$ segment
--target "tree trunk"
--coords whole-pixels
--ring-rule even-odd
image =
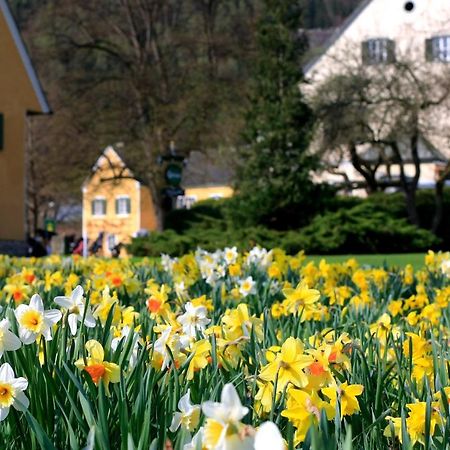
[[[435,210],[432,225],[432,233],[437,234],[439,228],[442,221],[443,216],[444,202],[444,193],[445,177],[444,179],[440,179],[436,182],[435,191]]]
[[[348,149],[351,156],[351,160],[354,167],[361,175],[365,180],[367,184],[367,190],[369,194],[377,192],[379,187],[377,180],[376,181],[375,171],[372,171],[363,165],[361,159],[357,153],[356,146],[355,144],[350,144]]]
[[[396,156],[400,171],[400,179],[405,198],[406,208],[409,220],[413,225],[420,226],[420,222],[417,210],[416,201],[416,194],[421,172],[421,168],[418,153],[418,135],[417,132],[412,135],[410,143],[411,145],[411,154],[415,169],[414,178],[410,181],[407,177],[405,171],[405,163],[403,159],[397,142],[392,142],[390,145]]]
[[[449,162],[442,172],[438,174],[438,178],[436,182],[435,189],[435,211],[432,224],[432,232],[436,235],[441,223],[443,218],[444,210],[444,192],[445,182],[448,177],[450,173],[450,164]]]
[[[413,225],[420,226],[420,222],[416,204],[416,188],[414,188],[408,187],[405,191],[406,208],[407,210],[409,220]]]

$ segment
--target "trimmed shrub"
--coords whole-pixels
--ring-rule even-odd
[[[211,251],[229,246],[235,246],[244,251],[256,245],[268,248],[281,247],[292,255],[303,249],[309,254],[370,253],[395,253],[423,251],[441,244],[444,248],[450,248],[450,189],[445,192],[445,214],[437,238],[426,229],[416,227],[408,223],[402,194],[377,194],[365,199],[350,197],[325,198],[321,203],[324,209],[323,215],[317,214],[306,226],[299,230],[278,231],[262,226],[249,226],[237,220],[239,212],[234,210],[238,204],[235,199],[210,200],[198,203],[191,210],[175,210],[167,216],[166,224],[167,230],[161,233],[153,233],[147,237],[135,238],[128,248],[130,252],[137,256],[158,256],[163,252],[174,256],[193,251],[198,247]],[[422,226],[430,227],[434,212],[434,191],[423,190],[417,193],[417,206]]]
[[[385,212],[378,209],[374,204],[364,203],[347,210],[343,209],[333,213],[328,213],[320,217],[316,217],[310,225],[301,230],[297,238],[291,235],[284,245],[289,252],[294,252],[298,249],[303,249],[308,253],[329,254],[352,253],[395,253],[418,252],[433,248],[441,241],[429,231],[413,226],[405,219],[396,218]]]

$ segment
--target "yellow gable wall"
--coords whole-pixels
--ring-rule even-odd
[[[104,231],[103,248],[103,254],[109,256],[108,235],[115,235],[117,243],[129,243],[132,236],[142,229],[152,230],[156,229],[156,223],[153,205],[148,189],[133,178],[125,178],[111,179],[119,173],[118,166],[123,165],[115,151],[106,151],[109,159],[116,168],[111,168],[107,160],[100,158],[100,166],[89,180],[83,187],[83,223],[89,242],[89,248],[100,233]],[[131,214],[124,216],[116,215],[116,198],[124,195],[130,197]],[[96,198],[106,199],[106,216],[96,216],[92,214],[92,201]],[[127,169],[120,175],[132,177],[132,173]]]
[[[228,186],[201,186],[197,187],[185,187],[185,197],[190,197],[195,198],[195,202],[200,201],[218,197],[223,198],[227,198],[232,197],[234,192],[232,187]]]
[[[0,11],[0,113],[4,115],[4,146],[0,153],[0,240],[23,240],[25,236],[25,153],[26,131],[26,111],[40,112],[41,108],[38,101],[4,17]]]

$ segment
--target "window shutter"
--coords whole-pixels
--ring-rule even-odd
[[[92,200],[91,203],[91,214],[94,215],[95,215],[95,200]]]
[[[119,213],[119,199],[116,198],[115,201],[115,212],[117,216]]]
[[[130,198],[127,198],[126,201],[126,208],[127,214],[130,214],[131,212],[131,202]]]
[[[425,53],[426,61],[430,62],[434,61],[433,48],[433,39],[426,39],[425,44]]]
[[[4,146],[4,115],[2,114],[0,114],[0,150],[3,150]]]
[[[362,41],[362,60],[363,64],[370,64],[371,62],[370,60],[369,43],[368,41],[364,41],[363,43]]]
[[[392,64],[396,62],[396,44],[394,40],[388,40],[387,43],[387,62],[388,64]]]
[[[105,216],[106,214],[106,210],[107,204],[105,199],[103,199],[101,200],[102,206],[102,211]]]

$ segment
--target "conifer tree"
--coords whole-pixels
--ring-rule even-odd
[[[244,212],[243,218],[249,218],[248,222],[268,225],[277,228],[287,228],[305,223],[312,205],[315,188],[310,178],[310,171],[315,168],[316,161],[308,152],[311,132],[313,124],[312,113],[303,100],[299,85],[302,80],[301,57],[307,49],[307,40],[299,33],[302,9],[299,1],[285,0],[264,0],[265,8],[257,28],[257,58],[251,96],[251,106],[247,114],[246,126],[244,137],[247,144],[240,151],[240,164],[237,180],[239,209]]]

